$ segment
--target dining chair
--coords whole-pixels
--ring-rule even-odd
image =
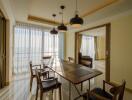
[[[44,70],[44,68],[40,65],[34,65],[33,66],[32,61],[28,62],[30,63],[30,75],[31,73],[30,80],[30,92],[32,89],[32,87],[33,79],[36,77],[35,70],[37,67],[39,71],[43,74],[43,78],[48,78],[49,76],[49,72]]]
[[[74,58],[70,57],[68,57],[69,62],[74,62]]]
[[[40,72],[36,69],[35,71],[37,76],[37,83],[36,96],[36,100],[37,100],[38,96],[38,91],[40,88],[40,100],[44,99],[43,98],[43,93],[47,92],[52,90],[52,97],[53,95],[53,90],[55,89],[59,89],[59,99],[61,100],[61,84],[58,80],[57,78],[48,79],[42,80],[41,77],[42,76]]]
[[[90,91],[88,89],[88,92],[83,94],[83,99],[86,100],[123,100],[124,93],[126,81],[123,81],[121,85],[117,85],[119,86],[113,84],[109,82],[103,81],[103,89],[101,88],[94,88],[94,89]],[[109,85],[112,87],[108,90],[110,91],[106,91],[106,89],[105,88],[107,87],[105,87],[107,83]]]
[[[46,69],[49,62],[52,57],[53,56],[43,56],[42,59],[43,65]]]

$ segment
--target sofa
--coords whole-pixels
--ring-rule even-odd
[[[87,67],[88,67],[92,68],[92,64],[93,60],[90,56],[82,56],[82,54],[83,53],[79,52],[78,57],[78,63]]]

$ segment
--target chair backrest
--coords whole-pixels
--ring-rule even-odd
[[[33,74],[32,63],[32,61],[29,62],[30,67],[31,77]]]
[[[124,93],[126,82],[127,81],[123,81],[122,85],[120,86],[120,90],[118,100],[123,100]]]
[[[52,56],[44,56],[44,57],[42,57],[43,67],[45,67],[47,63],[47,65],[52,57]],[[48,61],[47,60],[48,60]],[[47,61],[47,62],[46,61]]]
[[[123,99],[124,93],[126,81],[122,81],[124,82],[119,86],[115,87],[109,91],[114,95],[114,100],[116,100],[117,97],[118,95],[118,99],[117,100],[124,100]]]
[[[43,69],[41,65],[42,64],[37,65],[33,65],[32,62],[32,61],[29,62],[30,68],[31,76],[35,74],[36,73],[34,73],[36,68],[41,69]]]
[[[70,57],[68,57],[69,62],[74,62],[74,58]]]

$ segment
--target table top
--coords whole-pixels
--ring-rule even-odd
[[[54,71],[56,73],[60,75],[60,76],[74,84],[78,84],[85,81],[95,77],[102,74],[102,72],[98,70],[86,67],[82,65],[77,64],[69,62],[69,61],[62,60],[58,58],[54,58],[56,59],[51,59],[48,65],[48,67]]]

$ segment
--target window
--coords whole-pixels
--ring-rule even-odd
[[[82,37],[82,41],[81,50],[80,50],[82,53],[82,55],[89,56],[93,58],[93,60],[95,55],[94,44],[94,37],[90,36],[83,35]]]
[[[14,29],[14,63],[13,72],[14,74],[18,73],[27,72],[29,71],[29,61],[32,61],[34,65],[35,64],[40,64],[43,56],[52,55],[58,56],[59,50],[59,42],[58,44],[59,39],[59,35],[54,35],[54,36],[49,33],[49,31],[48,31],[42,27],[34,26],[35,25],[23,24],[17,24]]]

